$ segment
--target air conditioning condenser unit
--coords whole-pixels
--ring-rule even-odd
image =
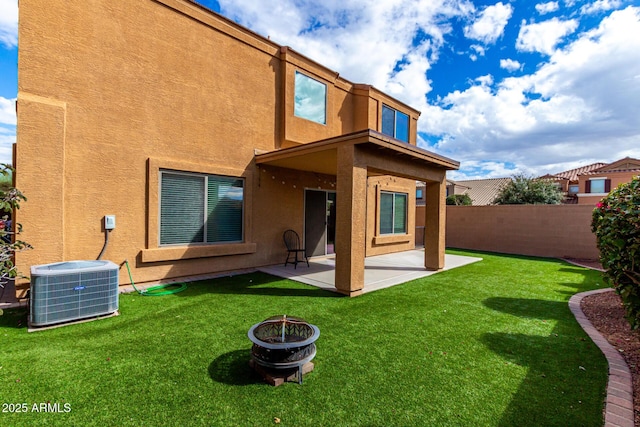
[[[118,309],[119,266],[110,261],[96,260],[98,261],[72,261],[41,265],[31,267],[30,309],[29,326],[38,327],[73,321],[115,313]]]

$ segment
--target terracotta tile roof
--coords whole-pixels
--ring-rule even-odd
[[[591,175],[606,172],[629,172],[640,171],[640,160],[628,157],[627,157],[611,163],[595,163],[555,174],[549,174],[541,177],[541,178],[564,179],[571,181],[578,182],[578,175]]]
[[[591,171],[580,175],[598,175],[609,172],[640,172],[640,168],[634,168],[632,169],[623,169],[609,170],[611,171],[605,170],[603,170]]]
[[[540,178],[547,178],[566,179],[570,181],[578,181],[578,175],[583,175],[607,165],[607,163],[594,163],[589,165],[588,165],[566,171],[561,172],[554,174],[546,175]]]
[[[615,161],[609,164],[605,164],[601,167],[594,170],[590,170],[579,175],[592,175],[605,173],[610,172],[640,172],[640,160],[628,157]]]
[[[510,178],[496,178],[492,179],[471,180],[461,181],[455,181],[455,185],[461,185],[469,188],[464,192],[472,199],[472,205],[489,205],[496,197],[502,187],[512,180]]]

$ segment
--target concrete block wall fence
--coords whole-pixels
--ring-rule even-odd
[[[447,206],[446,227],[446,247],[535,256],[586,259],[598,259],[599,255],[595,236],[591,231],[591,219],[594,206],[588,205],[503,205],[499,206]],[[423,224],[416,222],[417,236]],[[418,212],[417,219],[423,217]]]

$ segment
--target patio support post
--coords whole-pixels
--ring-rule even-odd
[[[357,147],[352,145],[338,147],[337,158],[336,233],[336,257],[335,284],[337,291],[349,296],[357,296],[361,294],[364,287],[366,212],[367,168],[357,163]]]
[[[445,227],[446,205],[446,184],[445,175],[443,174],[441,181],[426,181],[426,197],[425,220],[425,268],[428,270],[440,270],[444,268],[445,250]]]

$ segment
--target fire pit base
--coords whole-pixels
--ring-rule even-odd
[[[264,381],[273,386],[279,386],[286,382],[296,382],[301,383],[302,379],[299,375],[303,376],[314,370],[314,362],[308,362],[299,368],[279,369],[268,368],[257,363],[252,358],[249,362],[249,366],[257,372],[262,377]]]

